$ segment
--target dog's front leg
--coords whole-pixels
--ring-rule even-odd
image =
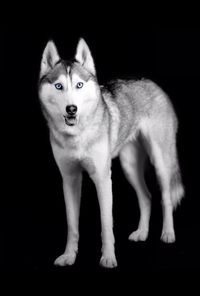
[[[71,172],[63,174],[63,187],[66,210],[68,229],[67,242],[64,254],[58,257],[55,261],[55,265],[63,266],[68,265],[72,265],[75,261],[78,249],[79,229],[79,225],[78,227],[79,221],[80,203],[81,193],[82,173],[77,171],[78,172]]]
[[[96,187],[98,198],[100,208],[101,222],[102,234],[101,232],[102,238],[102,256],[100,262],[101,265],[108,268],[112,268],[117,266],[117,263],[115,255],[114,242],[113,226],[112,205],[113,201],[112,200],[112,190],[111,173],[110,168],[107,173],[98,172],[92,177]]]

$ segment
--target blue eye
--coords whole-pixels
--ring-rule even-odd
[[[76,85],[77,88],[79,89],[83,87],[83,82],[78,82]]]
[[[55,86],[56,89],[61,90],[63,89],[63,87],[61,83],[56,83]]]

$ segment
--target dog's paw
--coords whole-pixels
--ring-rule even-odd
[[[76,257],[76,253],[75,252],[71,252],[69,253],[63,254],[57,258],[54,262],[54,265],[58,266],[62,266],[73,265],[75,261]]]
[[[145,241],[147,239],[148,235],[148,230],[146,229],[137,229],[137,230],[131,233],[129,237],[129,240],[134,241]]]
[[[175,235],[174,231],[163,231],[161,236],[161,240],[166,243],[171,243],[175,242]]]
[[[114,254],[112,255],[102,255],[100,262],[100,265],[103,267],[108,268],[112,268],[117,267],[117,261],[115,256]]]

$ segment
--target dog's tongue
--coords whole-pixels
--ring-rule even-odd
[[[75,125],[76,123],[76,117],[70,116],[72,117],[65,117],[65,123],[68,125]]]

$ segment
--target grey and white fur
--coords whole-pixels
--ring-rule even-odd
[[[50,141],[54,156],[62,177],[68,227],[67,243],[64,253],[56,259],[55,264],[62,266],[74,264],[78,251],[79,229],[79,215],[81,195],[82,171],[86,170],[96,187],[100,210],[102,237],[102,256],[99,263],[103,266],[110,268],[117,266],[117,261],[115,255],[113,227],[113,217],[112,210],[113,206],[111,172],[111,160],[118,155],[125,175],[137,194],[140,211],[140,218],[137,230],[130,234],[129,239],[133,241],[143,241],[147,239],[151,209],[151,196],[147,188],[144,178],[144,171],[145,161],[148,156],[154,166],[160,184],[162,197],[163,224],[161,238],[165,243],[171,243],[175,241],[175,236],[173,220],[173,211],[180,202],[184,193],[177,156],[176,137],[178,122],[174,109],[168,97],[163,90],[150,80],[118,80],[112,81],[105,86],[100,86],[97,81],[95,65],[90,51],[85,41],[81,38],[78,43],[74,60],[68,61],[61,60],[53,40],[47,43],[42,56],[39,84],[39,96],[44,114],[48,123],[50,134]]]

